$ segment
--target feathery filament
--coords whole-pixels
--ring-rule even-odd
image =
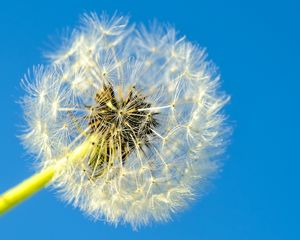
[[[23,139],[27,149],[38,157],[37,169],[45,169],[50,166],[57,168],[52,186],[60,190],[64,199],[97,219],[102,218],[111,223],[128,222],[135,228],[152,220],[159,221],[168,220],[172,214],[186,207],[188,202],[195,198],[195,194],[203,191],[206,181],[218,167],[216,159],[223,151],[227,139],[228,127],[224,124],[225,117],[222,113],[222,108],[230,98],[219,90],[219,77],[212,63],[206,60],[205,51],[182,37],[178,38],[175,29],[154,24],[151,28],[130,26],[127,17],[90,14],[82,16],[82,26],[74,30],[69,38],[59,50],[48,55],[51,63],[47,66],[34,68],[33,75],[29,74],[23,80],[24,86],[28,93],[23,100],[24,111],[27,124]]]

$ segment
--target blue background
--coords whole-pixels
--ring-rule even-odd
[[[92,222],[79,212],[59,201],[55,193],[45,189],[0,219],[0,240],[21,239],[187,239],[228,239],[232,240],[255,239],[300,239],[299,206],[300,201],[299,184],[300,159],[299,154],[299,119],[300,61],[299,4],[296,0],[274,1],[265,0],[239,1],[194,0],[174,1],[159,0],[143,1],[116,0],[112,1],[65,1],[61,0],[43,1],[15,1],[11,0],[0,3],[0,131],[0,193],[33,173],[31,165],[32,161],[25,153],[17,137],[20,132],[19,126],[23,121],[20,107],[17,102],[23,93],[18,81],[31,65],[46,62],[41,54],[51,46],[49,37],[56,36],[67,26],[71,28],[77,25],[79,15],[84,12],[105,10],[112,14],[115,10],[132,15],[132,21],[146,23],[153,18],[171,23],[191,40],[207,47],[210,58],[219,66],[223,81],[223,88],[232,95],[231,104],[226,108],[234,129],[231,144],[225,156],[224,168],[205,197],[191,205],[188,210],[175,216],[174,220],[166,224],[156,224],[133,232],[129,226],[120,226],[116,228],[102,222]]]

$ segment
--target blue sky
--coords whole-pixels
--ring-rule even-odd
[[[210,57],[219,67],[223,81],[223,87],[233,98],[227,109],[234,131],[231,144],[224,156],[224,168],[205,197],[192,204],[188,210],[175,216],[172,222],[164,224],[156,224],[133,232],[129,226],[112,227],[102,222],[93,222],[77,210],[60,202],[55,192],[44,190],[0,219],[0,239],[108,239],[190,239],[213,240],[228,239],[232,240],[255,239],[300,239],[299,216],[300,212],[299,173],[300,166],[299,147],[300,128],[299,95],[300,80],[299,75],[300,44],[299,17],[300,5],[296,0],[274,1],[232,1],[201,0],[167,1],[155,0],[149,1],[109,0],[39,1],[10,1],[0,2],[0,106],[1,110],[0,127],[0,193],[33,173],[31,165],[33,160],[26,155],[17,137],[22,123],[21,109],[17,102],[23,93],[19,83],[22,76],[33,64],[46,63],[42,55],[51,45],[51,41],[66,27],[74,27],[78,22],[78,18],[81,13],[91,11],[112,13],[116,10],[131,16],[133,21],[146,23],[154,18],[160,21],[172,23],[178,30],[192,41],[206,47]]]

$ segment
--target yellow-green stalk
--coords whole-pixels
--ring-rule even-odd
[[[25,200],[40,190],[48,184],[52,180],[54,176],[56,171],[58,170],[58,166],[54,167],[52,166],[45,169],[40,172],[35,174],[22,182],[16,186],[8,190],[0,196],[0,215],[2,215],[8,211],[12,208]],[[90,136],[89,138],[77,147],[66,156],[57,162],[64,162],[65,160],[73,162],[77,161],[85,157],[93,145],[93,143],[96,139],[95,136]]]
[[[10,189],[0,196],[0,215],[4,214],[5,213],[16,205],[23,201],[35,193],[48,184],[53,177],[55,171],[53,167],[49,167],[41,172],[37,173],[22,182],[16,186]]]

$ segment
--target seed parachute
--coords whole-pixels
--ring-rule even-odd
[[[219,76],[213,63],[207,60],[205,50],[178,35],[175,30],[168,25],[154,23],[148,27],[141,25],[131,25],[128,18],[116,14],[111,17],[105,14],[97,15],[93,13],[82,15],[80,27],[76,28],[57,50],[47,54],[49,65],[35,67],[21,81],[27,93],[22,100],[26,124],[22,139],[28,151],[36,157],[37,175],[13,191],[2,195],[2,209],[21,201],[20,191],[28,196],[47,183],[59,191],[63,199],[96,219],[103,219],[112,224],[129,223],[135,228],[153,221],[168,221],[174,213],[184,209],[195,196],[202,193],[207,181],[218,168],[218,158],[223,151],[227,141],[228,129],[222,109],[230,98],[219,89]]]

